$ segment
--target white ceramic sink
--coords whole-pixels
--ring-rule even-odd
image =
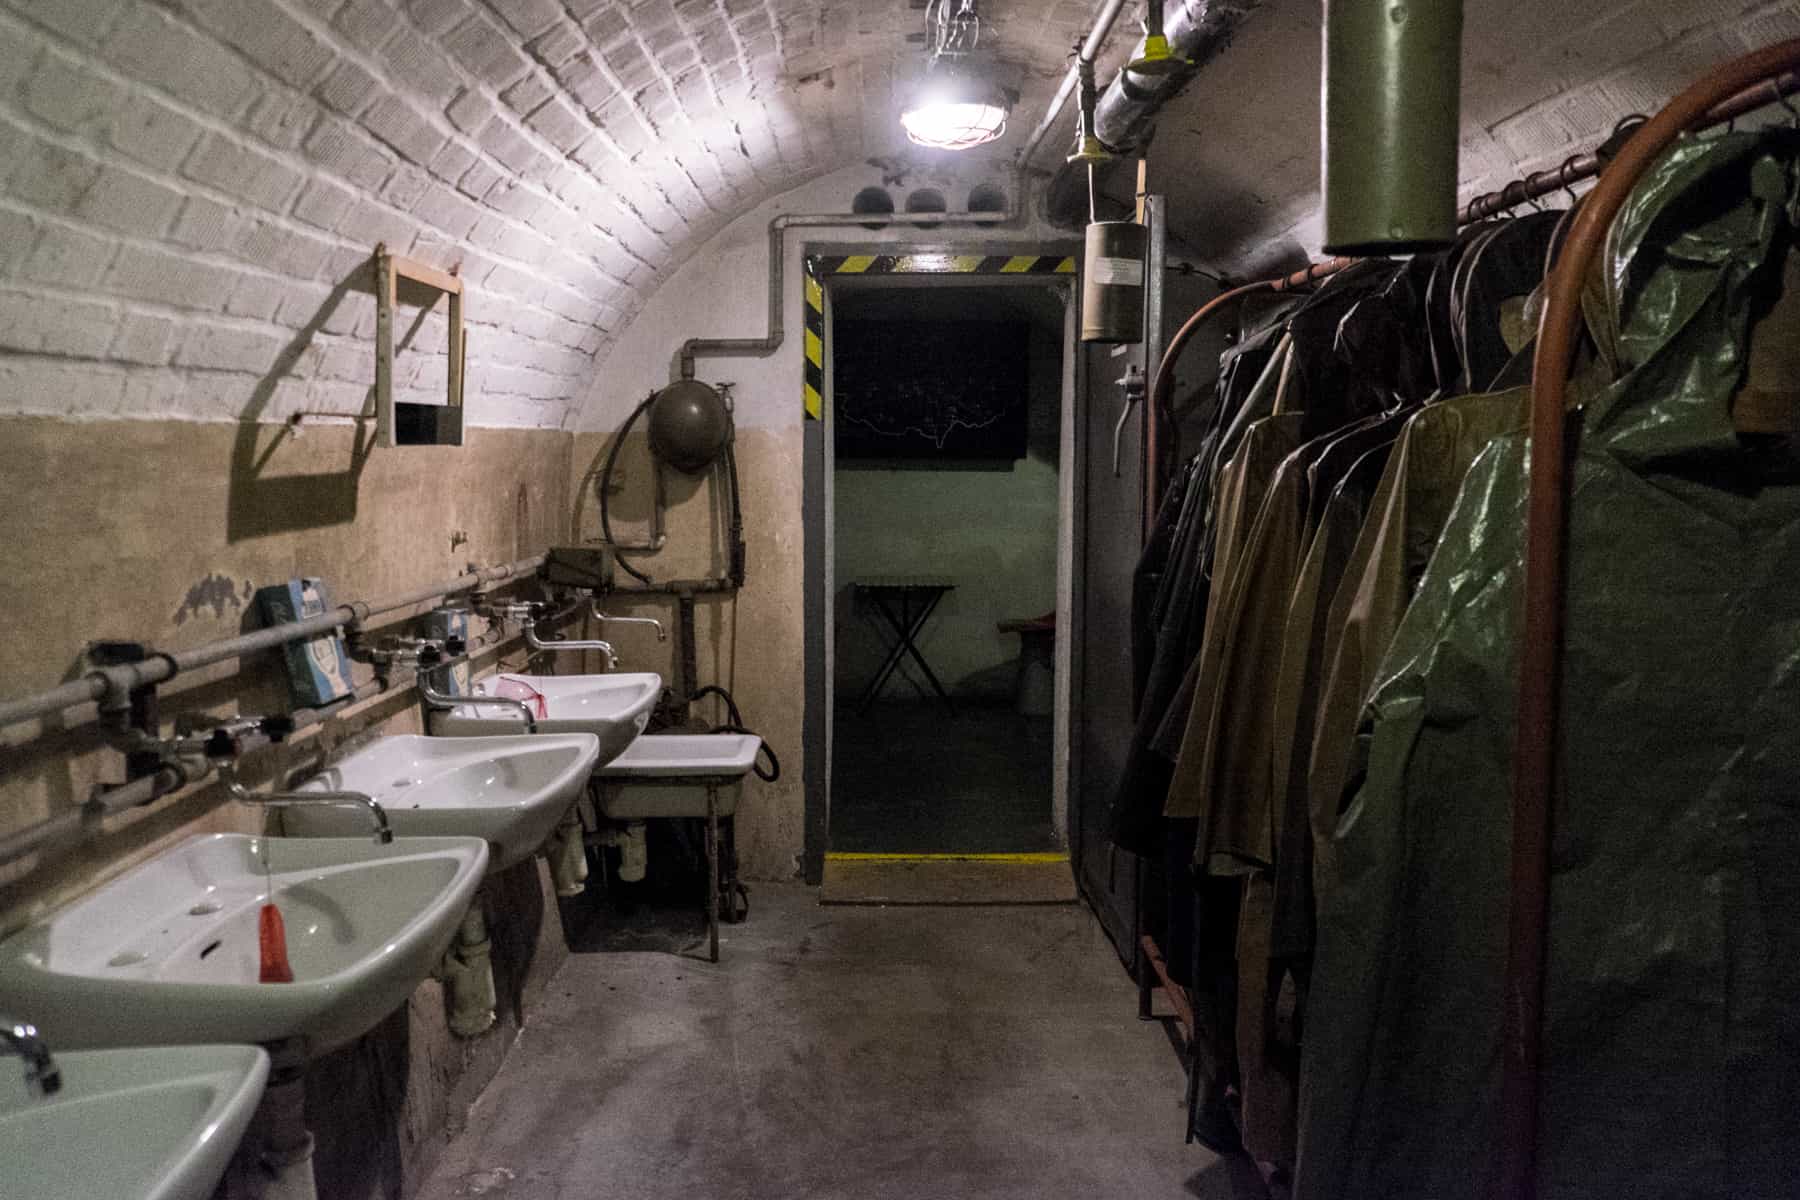
[[[52,1097],[28,1096],[17,1059],[0,1058],[0,1196],[34,1200],[208,1200],[224,1174],[263,1093],[269,1067],[268,1055],[254,1046],[212,1045],[56,1053],[63,1085]]]
[[[488,844],[477,838],[415,838],[378,846],[370,839],[261,838],[220,833],[190,839],[0,943],[0,1011],[29,1013],[53,1048],[236,1042],[269,1043],[299,1036],[314,1056],[359,1036],[400,1005],[439,962],[486,870]],[[282,913],[294,983],[259,984],[259,913],[271,890]],[[261,856],[266,850],[271,875],[266,885]]]
[[[731,778],[743,776],[749,771],[762,742],[758,736],[746,734],[717,733],[700,735],[662,734],[639,737],[618,756],[599,770],[600,776],[670,777],[674,776]]]
[[[369,794],[384,807],[395,836],[473,836],[490,843],[489,873],[522,861],[541,846],[581,791],[598,758],[599,742],[593,734],[580,733],[504,737],[436,738],[413,735],[383,737],[329,767],[302,785],[300,790],[350,790]],[[282,809],[283,830],[297,836],[358,837],[369,828],[367,812],[345,808],[304,806]]]
[[[706,816],[709,786],[713,796],[714,810],[719,817],[734,816],[741,796],[744,776],[750,771],[762,741],[755,735],[717,733],[702,735],[654,735],[639,737],[621,754],[596,772],[599,783],[597,798],[602,813],[611,819],[631,821],[655,818]]]
[[[502,673],[474,682],[473,692],[482,695],[536,694],[525,701],[533,706],[538,733],[591,733],[600,739],[599,764],[609,763],[641,733],[663,686],[660,675],[650,673],[550,676]],[[452,736],[515,734],[524,732],[524,715],[514,709],[466,706],[431,713],[430,728],[433,734]]]

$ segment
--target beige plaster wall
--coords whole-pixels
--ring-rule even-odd
[[[303,574],[323,576],[338,600],[373,599],[456,576],[470,563],[486,565],[536,553],[567,538],[571,435],[553,431],[472,429],[466,446],[370,449],[368,425],[268,426],[130,421],[89,423],[0,417],[0,473],[10,497],[0,508],[0,540],[11,560],[0,581],[0,696],[24,696],[72,676],[88,639],[125,637],[176,650],[256,627],[246,608],[254,587]],[[402,1196],[497,1067],[537,993],[567,954],[556,903],[538,863],[527,863],[483,885],[501,999],[497,1028],[469,1042],[448,1035],[440,986],[425,982],[404,1012],[308,1071],[322,1195],[353,1198]],[[207,830],[259,830],[261,814],[225,801],[217,786],[201,786],[110,820],[101,833],[72,852],[0,869],[0,934],[119,873],[172,842]],[[80,802],[96,781],[121,778],[122,760],[95,737],[90,706],[47,720],[47,738],[31,723],[0,733],[0,835]],[[274,713],[287,707],[278,663],[266,656],[181,677],[160,689],[165,724],[181,711]],[[421,714],[411,692],[394,692],[364,702],[285,749],[261,755],[251,773],[273,777],[306,763],[323,745],[360,730],[417,731]],[[493,646],[487,657],[522,664],[517,640]]]
[[[751,778],[735,822],[741,874],[753,879],[784,879],[796,876],[803,846],[804,788],[802,775],[803,631],[802,593],[796,584],[803,572],[800,447],[798,439],[776,430],[738,428],[736,445],[746,540],[747,583],[739,596],[699,595],[696,607],[698,684],[719,683],[732,693],[748,726],[762,735],[783,758],[783,775],[773,784]],[[662,553],[627,556],[657,581],[717,577],[725,572],[728,511],[723,486],[668,470],[665,474],[667,543]],[[649,627],[613,624],[601,632],[619,651],[622,669],[658,671],[667,682],[676,678],[675,600],[673,596],[615,594],[606,601],[610,614],[658,617],[672,633],[669,642],[659,644]],[[648,535],[655,476],[645,437],[635,430],[621,449],[610,502],[615,536],[630,543]],[[596,487],[613,434],[577,434],[571,478],[576,536],[584,542],[598,542],[600,529]],[[708,722],[724,721],[723,709],[710,699],[694,715]],[[621,572],[619,585],[636,585]]]

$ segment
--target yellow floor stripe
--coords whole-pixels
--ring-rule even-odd
[[[1070,857],[1064,852],[976,853],[881,853],[859,852],[828,852],[825,856],[826,861],[847,862],[988,862],[1026,864],[1067,863]]]
[[[1021,273],[1028,272],[1037,261],[1038,256],[1034,255],[1012,256],[1001,269],[1001,273]]]
[[[953,269],[960,272],[971,272],[976,271],[985,257],[981,255],[964,255],[953,257],[952,262]]]
[[[846,258],[838,269],[838,273],[864,273],[875,260],[875,256],[869,255],[854,255]]]
[[[822,348],[820,336],[809,328],[805,333],[805,354],[808,361],[815,366],[822,366]]]
[[[1065,257],[1059,263],[1056,269],[1056,273],[1073,273],[1075,269],[1075,261],[1073,257]]]

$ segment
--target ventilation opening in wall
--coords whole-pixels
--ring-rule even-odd
[[[909,213],[944,213],[947,209],[946,200],[941,192],[930,188],[921,188],[910,193],[906,200],[905,211]],[[918,228],[929,229],[938,227],[938,222],[919,222]]]
[[[967,211],[974,213],[1003,213],[1006,208],[1006,194],[1000,187],[989,184],[981,184],[972,189],[967,199]]]
[[[858,214],[892,214],[895,210],[895,204],[892,196],[886,189],[876,186],[870,186],[859,190],[852,201],[852,212]],[[865,222],[862,227],[873,230],[877,230],[885,227],[886,222]]]

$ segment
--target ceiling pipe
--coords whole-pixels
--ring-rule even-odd
[[[1165,16],[1165,32],[1173,57],[1186,61],[1173,71],[1151,75],[1124,68],[1101,95],[1096,110],[1095,133],[1109,146],[1119,150],[1136,144],[1161,104],[1181,90],[1201,66],[1227,47],[1238,25],[1261,4],[1261,0],[1173,0]]]
[[[1078,86],[1083,62],[1091,68],[1108,39],[1113,26],[1124,8],[1125,0],[1108,0],[1078,51],[1077,60],[1065,75],[1042,118],[1015,158],[1020,167],[1027,167]]]
[[[681,380],[694,379],[697,357],[766,357],[778,351],[784,341],[785,265],[785,234],[790,228],[866,228],[872,225],[930,227],[942,225],[988,228],[1011,228],[1019,225],[1024,209],[1025,172],[1016,168],[1006,207],[1002,212],[912,213],[845,213],[779,214],[768,225],[769,266],[767,304],[767,334],[760,338],[690,338],[683,342],[678,353],[678,375]]]

